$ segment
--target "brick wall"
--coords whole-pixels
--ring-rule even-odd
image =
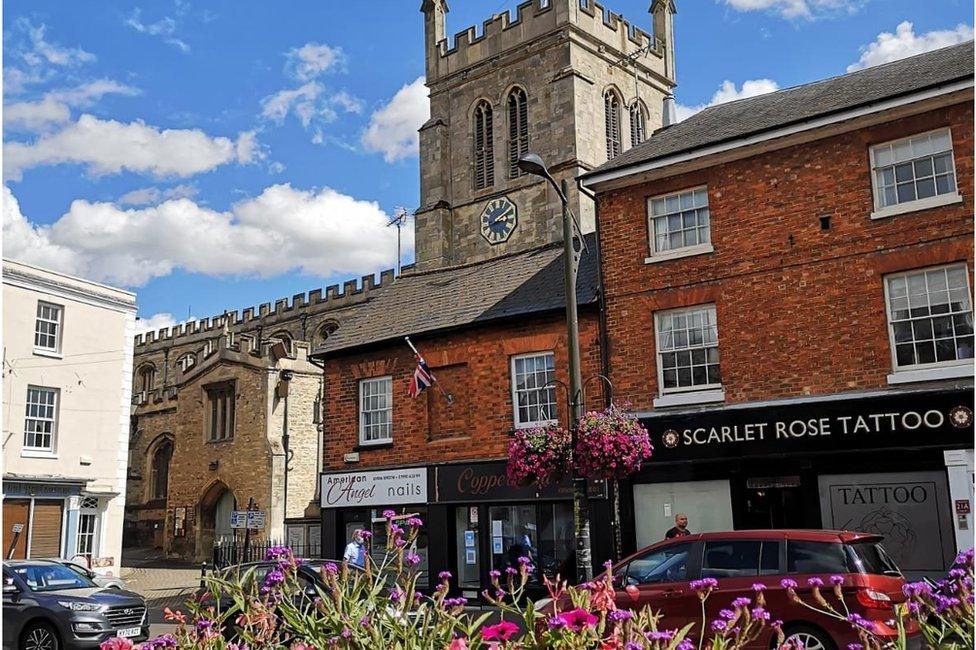
[[[655,310],[707,303],[716,304],[722,376],[727,403],[885,387],[892,368],[882,276],[887,273],[959,261],[973,262],[973,107],[969,102],[841,135],[670,178],[612,191],[600,197],[600,230],[610,336],[611,375],[618,402],[629,400],[637,410],[647,410],[658,393],[653,318]],[[871,221],[873,204],[868,151],[871,145],[950,125],[962,203]],[[643,262],[649,251],[646,198],[707,183],[714,253],[651,264]],[[830,229],[821,230],[820,216],[830,215]]]
[[[511,356],[525,353],[554,350],[557,379],[568,383],[565,322],[561,315],[527,317],[522,320],[439,335],[428,340],[412,339],[427,361],[443,389],[455,397],[452,405],[437,388],[428,389],[415,401],[408,396],[408,385],[416,364],[405,342],[365,353],[325,359],[325,427],[324,461],[326,470],[354,470],[387,465],[405,465],[506,457],[509,434],[514,428],[511,386]],[[393,375],[393,445],[381,448],[360,448],[360,463],[345,464],[342,456],[358,447],[358,380],[388,374]],[[600,372],[597,315],[592,308],[582,308],[580,318],[582,369],[585,378]],[[603,408],[600,382],[593,381],[589,386],[588,407]],[[559,418],[565,427],[567,410],[563,389],[557,389]]]

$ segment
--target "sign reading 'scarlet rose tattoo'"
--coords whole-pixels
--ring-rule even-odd
[[[404,504],[427,503],[427,467],[326,474],[321,474],[321,508],[368,507],[383,507]]]
[[[728,455],[769,454],[883,447],[949,446],[957,443],[971,445],[973,429],[972,394],[971,389],[959,391],[935,391],[833,400],[820,400],[752,408],[723,408],[694,413],[652,416],[641,420],[650,432],[655,449],[654,462]]]

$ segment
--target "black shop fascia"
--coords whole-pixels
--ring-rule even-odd
[[[889,549],[907,572],[927,574],[945,570],[957,550],[956,538],[969,529],[968,519],[959,518],[960,502],[971,495],[952,493],[947,469],[949,453],[967,454],[971,464],[973,444],[973,386],[960,386],[828,396],[669,413],[662,411],[640,415],[655,448],[651,461],[622,490],[625,547],[634,549],[660,540],[678,513],[688,515],[691,531],[785,528],[854,529],[885,535]]]

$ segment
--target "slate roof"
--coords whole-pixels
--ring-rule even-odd
[[[657,131],[643,143],[632,148],[583,176],[585,180],[602,173],[627,167],[768,131],[922,90],[974,76],[973,42],[969,41],[867,69],[763,95],[721,104],[707,108],[679,123]]]
[[[482,262],[447,269],[401,276],[388,286],[372,290],[366,302],[333,313],[340,326],[312,355],[317,357],[392,340],[485,323],[502,319],[564,309],[564,274],[562,243]],[[577,298],[580,305],[596,303],[598,295],[598,280],[596,238],[592,234],[585,236],[587,251],[582,255],[577,284]]]

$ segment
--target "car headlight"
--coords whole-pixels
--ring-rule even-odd
[[[85,622],[78,622],[72,624],[74,632],[87,633],[101,632],[101,626],[99,623]]]
[[[74,611],[94,612],[101,610],[103,606],[97,603],[91,603],[80,601],[58,601],[59,605],[67,609]]]

